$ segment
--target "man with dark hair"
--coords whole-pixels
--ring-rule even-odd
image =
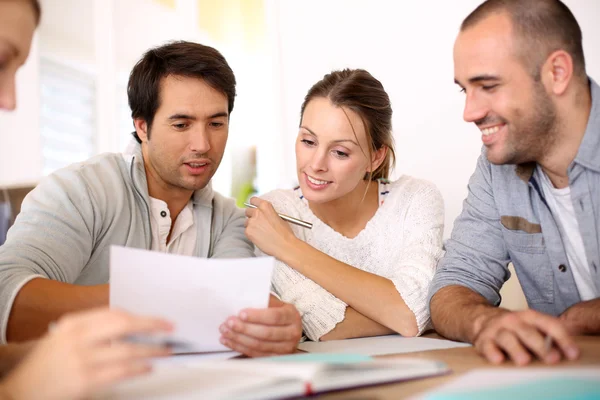
[[[169,322],[156,319],[132,315],[119,310],[104,308],[70,314],[61,318],[46,335],[38,341],[0,345],[0,399],[29,399],[42,397],[48,400],[58,399],[63,400],[84,398],[105,387],[127,378],[131,378],[150,372],[151,358],[169,355],[169,349],[140,343],[123,342],[124,338],[137,334],[165,333],[173,329]],[[35,0],[1,0],[0,5],[0,49],[2,60],[0,71],[0,110],[11,111],[16,107],[17,99],[15,87],[16,72],[28,57],[32,38],[40,18],[40,4]]]
[[[210,86],[221,91],[227,97],[227,112],[229,116],[234,108],[236,92],[236,83],[235,76],[224,58],[216,49],[198,44],[186,42],[175,42],[167,46],[163,46],[149,50],[139,62],[133,67],[128,85],[128,97],[133,119],[144,120],[150,130],[160,103],[160,87],[163,78],[173,75],[177,76],[194,77],[201,79]],[[143,143],[136,130],[133,134],[138,143]],[[187,52],[191,49],[202,49],[202,52],[192,52],[190,57]]]
[[[469,193],[430,288],[430,310],[434,328],[444,336],[473,343],[478,352],[495,364],[508,358],[520,365],[529,363],[534,356],[548,363],[577,358],[580,353],[571,336],[600,333],[600,88],[586,73],[579,26],[569,9],[558,0],[488,0],[465,19],[454,46],[455,81],[466,95],[464,119],[477,125],[482,133],[483,149],[468,187]],[[516,313],[497,307],[500,302],[499,290],[510,275],[508,268],[510,261],[514,265],[530,309]]]
[[[2,341],[21,341],[42,335],[50,322],[68,312],[108,304],[109,247],[114,244],[190,256],[223,258],[252,257],[254,248],[244,234],[245,215],[231,200],[213,191],[210,182],[222,159],[227,139],[230,114],[233,108],[235,92],[235,76],[221,53],[212,48],[191,42],[176,42],[148,51],[133,69],[129,80],[128,93],[137,138],[140,142],[131,156],[120,154],[104,154],[58,171],[42,181],[24,200],[21,211],[0,252],[0,332]],[[221,328],[223,345],[252,356],[293,352],[301,335],[300,316],[295,308],[272,297],[268,310],[250,310],[225,321]]]

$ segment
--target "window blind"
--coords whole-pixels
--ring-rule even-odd
[[[93,75],[83,71],[52,60],[41,58],[40,63],[41,103],[41,119],[40,124],[41,132],[42,166],[44,175],[75,162],[83,161],[95,154],[95,138],[96,132],[95,109],[95,83]]]

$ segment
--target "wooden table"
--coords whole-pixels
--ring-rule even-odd
[[[412,358],[417,357],[441,361],[446,363],[453,372],[447,375],[413,381],[384,385],[361,389],[337,392],[320,396],[317,398],[331,400],[335,399],[354,400],[386,400],[406,398],[427,391],[431,390],[460,376],[467,372],[477,368],[485,368],[496,367],[478,355],[472,347],[419,352],[397,355],[383,356],[394,358]],[[561,362],[557,367],[577,367],[593,365],[600,366],[600,336],[576,337],[576,343],[580,346],[581,356],[579,360],[571,362]],[[535,367],[554,368],[537,361],[529,365]],[[514,364],[506,362],[497,368],[515,368]],[[426,335],[426,337],[440,337],[436,335]]]

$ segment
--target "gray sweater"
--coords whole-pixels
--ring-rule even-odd
[[[0,249],[0,341],[5,344],[7,320],[15,297],[24,284],[37,277],[41,277],[68,283],[84,285],[106,284],[109,280],[109,251],[111,244],[144,249],[151,249],[149,196],[142,155],[138,146],[136,154],[127,158],[121,154],[107,153],[60,170],[44,179],[23,201],[21,212],[9,232],[6,242]],[[216,193],[209,185],[193,194],[194,219],[198,230],[195,255],[199,257],[216,257],[225,258],[252,257],[254,250],[244,233],[244,212],[236,207],[234,201]]]

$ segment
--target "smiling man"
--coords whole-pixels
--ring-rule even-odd
[[[495,364],[511,358],[517,364],[527,364],[535,357],[548,363],[577,358],[580,353],[571,336],[600,333],[600,88],[586,73],[580,28],[570,10],[558,0],[488,0],[465,18],[454,46],[455,81],[463,90],[466,97],[464,120],[477,125],[482,134],[483,150],[468,186],[469,192],[462,212],[455,223],[451,238],[430,289],[430,312],[435,329],[444,336],[473,343],[478,351]],[[531,309],[515,313],[496,307],[500,302],[499,290],[510,275],[508,265],[512,261]]]
[[[229,120],[235,97],[235,76],[223,56],[213,48],[190,42],[175,42],[147,52],[132,70],[128,86],[128,95],[138,143],[132,155],[104,154],[56,172],[41,182],[24,200],[21,212],[0,251],[0,324],[2,341],[20,341],[38,337],[46,331],[48,324],[68,312],[108,304],[109,252],[111,244],[198,257],[252,257],[254,248],[244,235],[244,213],[235,207],[234,201],[215,193],[209,184],[221,161],[227,140]],[[233,349],[253,356],[288,353],[294,350],[301,335],[300,316],[294,307],[272,298],[270,309],[246,311],[241,318],[233,316],[221,326],[222,342]]]

